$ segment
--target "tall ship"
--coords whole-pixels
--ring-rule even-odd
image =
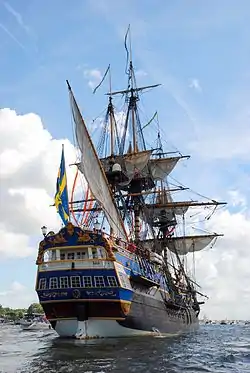
[[[68,197],[65,161],[63,148],[56,187],[55,205],[64,224],[59,232],[47,231],[45,225],[42,229],[44,237],[38,248],[36,291],[47,318],[58,334],[63,337],[86,338],[118,337],[163,334],[175,334],[196,329],[203,295],[189,268],[193,261],[193,254],[213,245],[220,234],[206,232],[201,234],[189,228],[187,213],[193,210],[193,217],[201,207],[210,218],[218,207],[226,203],[213,200],[174,200],[174,195],[182,196],[187,187],[171,183],[171,173],[177,164],[188,157],[178,152],[167,152],[163,149],[161,132],[159,126],[154,146],[146,146],[151,139],[145,137],[145,130],[157,119],[156,114],[145,124],[140,119],[140,98],[142,93],[159,85],[138,87],[130,50],[126,47],[128,32],[125,38],[125,46],[127,53],[127,69],[128,83],[125,90],[113,91],[109,87],[106,115],[101,124],[99,142],[92,139],[69,82],[67,84],[77,145],[80,153],[79,161],[75,166],[78,174],[82,174],[85,182],[83,195],[75,200]],[[120,95],[124,103],[124,120],[118,122],[114,100]],[[101,83],[110,73],[109,67]]]

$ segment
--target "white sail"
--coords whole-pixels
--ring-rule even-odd
[[[167,248],[174,253],[176,253],[179,255],[185,255],[189,253],[196,252],[200,251],[206,248],[219,234],[210,234],[208,235],[199,235],[193,236],[177,237],[173,237],[165,241],[161,239],[156,240],[152,239],[147,239],[143,242],[143,246],[148,249],[151,250],[158,246],[162,250],[165,248]]]
[[[173,237],[167,244],[168,249],[171,251],[180,255],[185,255],[189,253],[200,251],[206,248],[214,239],[218,235],[202,235],[198,236],[194,236],[178,237]]]
[[[168,206],[161,207],[147,206],[147,208],[152,216],[157,217],[160,215],[162,210],[166,210],[166,215],[173,216],[173,214],[182,216],[183,215],[188,211],[189,206],[181,207],[166,207]]]
[[[140,173],[145,167],[147,164],[152,153],[152,150],[145,150],[147,151],[142,151],[135,153],[129,153],[122,155],[118,155],[110,156],[106,158],[100,159],[101,162],[105,171],[107,172],[110,168],[110,162],[111,158],[112,158],[114,162],[120,164],[122,168],[130,180],[138,171]]]
[[[174,168],[177,163],[182,157],[172,157],[168,158],[150,159],[149,163],[153,179],[158,180],[164,180],[171,172]]]
[[[79,168],[83,173],[88,183],[92,193],[104,211],[114,235],[123,239],[126,240],[127,236],[121,217],[114,202],[112,194],[110,189],[103,169],[85,124],[69,84],[68,84],[72,113],[75,124],[75,131],[78,145],[82,153],[81,162]]]
[[[140,173],[144,169],[147,164],[152,153],[151,149],[146,151],[141,151],[136,153],[126,154],[124,157],[125,164],[127,175],[129,178],[134,176],[137,172]]]

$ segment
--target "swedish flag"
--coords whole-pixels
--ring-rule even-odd
[[[65,225],[66,225],[69,220],[69,206],[68,199],[67,182],[65,165],[64,150],[64,146],[62,146],[62,150],[61,161],[58,173],[56,188],[55,200],[55,204],[57,211]]]

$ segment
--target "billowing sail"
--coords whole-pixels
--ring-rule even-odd
[[[106,172],[110,169],[110,163],[111,159],[116,163],[120,164],[122,168],[130,180],[134,175],[135,174],[139,172],[139,173],[144,169],[147,164],[152,153],[152,150],[145,150],[147,151],[142,151],[135,153],[129,153],[122,155],[114,155],[104,158],[100,159],[101,162],[103,167]]]
[[[192,236],[178,237],[174,237],[166,243],[169,250],[180,255],[185,255],[188,253],[200,251],[207,247],[207,246],[218,236],[214,234],[212,235],[206,235]]]
[[[162,239],[146,239],[143,243],[146,248],[150,250],[159,248],[158,249],[160,253],[164,248],[167,248],[174,253],[180,255],[185,255],[189,253],[196,252],[200,251],[206,248],[214,239],[221,235],[215,234],[211,234],[207,235],[200,235],[180,237],[174,237]]]
[[[123,239],[126,240],[127,236],[121,217],[114,202],[112,194],[110,189],[103,169],[90,137],[88,131],[77,104],[70,86],[68,82],[68,84],[72,113],[75,124],[75,130],[77,142],[82,154],[80,168],[84,175],[88,183],[92,193],[104,211],[114,235]]]
[[[174,168],[177,163],[182,157],[172,157],[168,158],[151,159],[149,163],[150,165],[151,172],[153,179],[158,180],[164,180],[171,172]]]
[[[134,176],[136,173],[140,173],[144,169],[148,162],[152,152],[151,150],[146,150],[148,151],[143,151],[135,153],[127,154],[124,157],[125,165],[127,174],[129,178]]]

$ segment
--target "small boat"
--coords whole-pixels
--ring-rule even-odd
[[[29,316],[25,315],[27,316],[25,317],[19,321],[20,327],[21,325],[22,330],[30,330],[34,331],[36,330],[51,329],[51,325],[50,324],[44,315],[43,315],[36,317]]]
[[[225,320],[221,320],[220,325],[227,325],[227,321]]]

